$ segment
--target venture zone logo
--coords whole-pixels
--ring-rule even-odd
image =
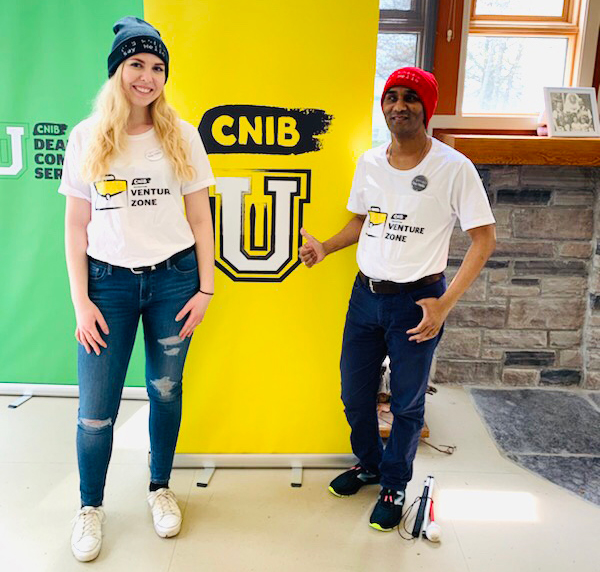
[[[234,281],[270,282],[282,282],[300,263],[298,251],[301,241],[300,229],[302,225],[304,204],[310,201],[311,170],[238,170],[224,171],[228,176],[216,177],[216,186],[211,188],[211,204],[214,209],[216,265]]]

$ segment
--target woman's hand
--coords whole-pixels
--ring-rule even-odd
[[[191,337],[194,330],[202,321],[212,297],[213,296],[199,292],[187,302],[180,312],[176,315],[175,320],[178,322],[184,318],[188,313],[189,315],[178,335],[182,340],[187,337]]]
[[[100,355],[100,346],[106,349],[107,345],[97,328],[98,324],[105,335],[109,335],[109,329],[106,322],[97,306],[89,299],[75,306],[76,319],[77,325],[75,332],[75,337],[80,344],[83,345],[87,353],[90,354],[92,349],[98,355]]]

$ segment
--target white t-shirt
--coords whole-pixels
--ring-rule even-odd
[[[441,272],[446,268],[451,235],[457,217],[463,231],[495,222],[482,182],[473,164],[465,156],[436,139],[432,139],[432,147],[420,164],[409,170],[398,170],[390,165],[386,156],[387,144],[367,151],[359,159],[355,173],[347,209],[354,213],[366,216],[358,241],[357,259],[360,270],[367,276],[376,280],[385,280],[403,283],[415,281],[425,276]]]
[[[138,135],[129,135],[127,153],[113,161],[105,178],[89,184],[81,180],[82,159],[89,140],[93,118],[88,118],[74,127],[70,135],[66,151],[59,193],[88,200],[91,204],[91,220],[87,228],[88,245],[87,252],[91,257],[118,266],[131,268],[156,264],[193,245],[196,241],[184,213],[183,196],[215,184],[208,158],[198,132],[191,124],[181,120],[180,127],[182,136],[188,151],[188,158],[195,171],[195,179],[181,183],[176,177],[174,170],[162,148],[154,129]]]

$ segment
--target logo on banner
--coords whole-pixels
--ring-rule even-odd
[[[60,123],[39,122],[35,124],[31,133],[28,124],[20,123],[0,123],[0,177],[11,178],[18,178],[27,171],[27,156],[32,157],[35,165],[34,172],[34,178],[44,180],[59,180],[62,175],[62,168],[64,161],[64,154],[66,147],[66,135],[67,125]],[[30,139],[30,134],[34,135],[30,142],[26,146],[26,141]]]
[[[311,171],[299,169],[263,169],[217,171],[216,188],[211,188],[211,205],[213,209],[215,225],[217,267],[234,281],[281,282],[300,264],[299,253],[304,205],[310,201]],[[208,110],[202,117],[198,130],[208,154],[257,154],[263,156],[261,162],[274,155],[297,155],[320,151],[323,145],[319,137],[328,131],[334,117],[319,109],[303,109],[253,105],[223,105]]]
[[[322,143],[317,137],[327,132],[333,117],[319,109],[290,109],[278,107],[250,105],[224,105],[210,109],[204,114],[198,129],[208,154],[217,153],[229,154],[234,153],[280,155],[293,155],[317,151],[322,148]]]
[[[0,124],[0,177],[9,177],[18,178],[26,170],[25,153],[25,125]]]
[[[300,229],[302,224],[304,206],[310,199],[311,170],[277,170],[235,170],[223,172],[224,176],[216,177],[216,187],[211,188],[211,200],[214,211],[216,238],[216,266],[235,281],[282,282],[300,263],[298,252],[301,241]]]

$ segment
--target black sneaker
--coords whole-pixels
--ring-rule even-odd
[[[405,496],[405,491],[395,491],[391,489],[382,488],[378,499],[370,518],[370,526],[377,530],[387,532],[393,530],[400,523],[402,516],[402,512]]]
[[[340,497],[345,497],[357,493],[360,488],[365,485],[376,484],[380,483],[380,476],[370,473],[359,464],[341,474],[333,480],[331,482],[328,489],[333,495]]]

